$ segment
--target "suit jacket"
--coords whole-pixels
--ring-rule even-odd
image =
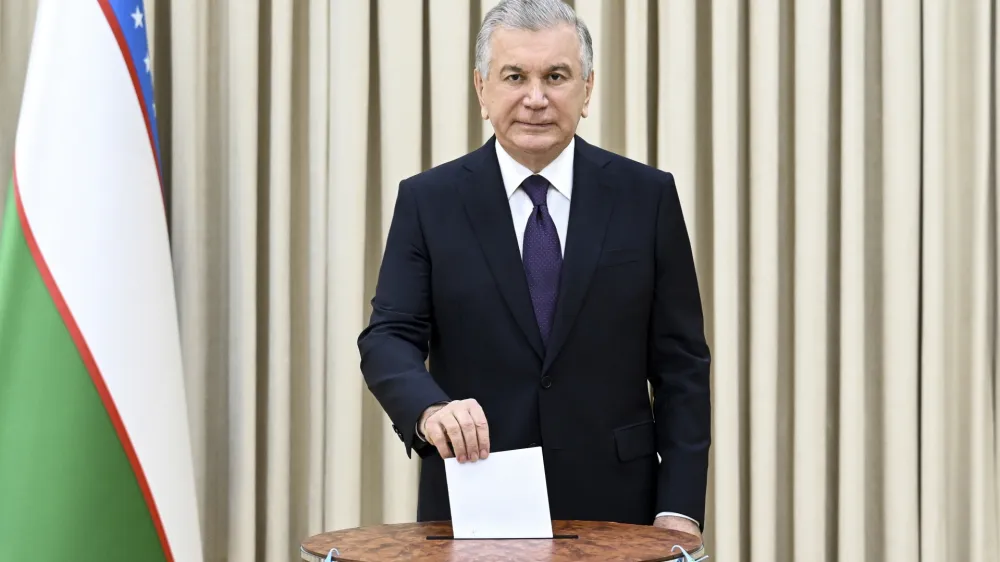
[[[710,353],[704,337],[702,308],[690,244],[672,175],[593,146],[576,137],[573,192],[556,315],[548,345],[544,347],[537,327],[493,140],[476,151],[401,181],[372,306],[370,323],[357,340],[366,384],[388,415],[409,456],[414,449],[422,458],[417,520],[450,520],[444,464],[435,449],[415,435],[415,424],[425,408],[440,401],[474,398],[482,405],[488,420],[492,452],[542,446],[551,514],[554,519],[600,520],[649,525],[660,511],[680,512],[703,523],[710,439]]]

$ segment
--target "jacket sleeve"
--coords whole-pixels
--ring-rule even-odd
[[[704,528],[709,452],[711,439],[710,354],[704,333],[704,323],[699,287],[689,238],[673,177],[668,174],[662,186],[658,211],[656,241],[655,294],[651,320],[649,378],[652,387],[657,446],[661,459],[658,477],[656,511],[682,514],[697,521]]]
[[[394,431],[403,442],[408,456],[414,448],[421,457],[436,451],[433,447],[416,437],[415,428],[420,415],[429,405],[450,400],[427,370],[426,365],[431,328],[431,265],[421,226],[417,203],[412,187],[404,180],[400,185],[378,277],[369,324],[361,333],[358,339],[362,373],[367,385],[392,422]]]

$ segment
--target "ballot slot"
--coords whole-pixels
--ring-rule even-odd
[[[549,540],[572,539],[579,539],[579,535],[560,535],[554,534],[551,539],[545,538],[529,538],[525,539],[511,538],[498,538],[494,539],[472,538],[457,539],[453,536],[427,536],[426,540]]]

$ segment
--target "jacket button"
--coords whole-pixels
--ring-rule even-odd
[[[547,389],[551,387],[552,385],[552,381],[550,376],[547,375],[542,377],[540,382],[542,387],[542,388]]]

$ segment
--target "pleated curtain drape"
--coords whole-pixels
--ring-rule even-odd
[[[579,125],[586,140],[675,174],[693,241],[713,354],[713,444],[706,540],[713,559],[729,562],[1000,560],[1000,461],[997,304],[1000,233],[998,229],[998,2],[991,0],[574,0],[595,39],[596,86],[591,116]],[[164,162],[206,560],[288,561],[302,538],[325,530],[414,519],[419,462],[408,458],[360,376],[356,337],[364,325],[399,180],[474,149],[493,133],[481,120],[471,85],[472,46],[479,21],[494,0],[146,0]],[[7,177],[37,0],[0,0],[0,176]]]

